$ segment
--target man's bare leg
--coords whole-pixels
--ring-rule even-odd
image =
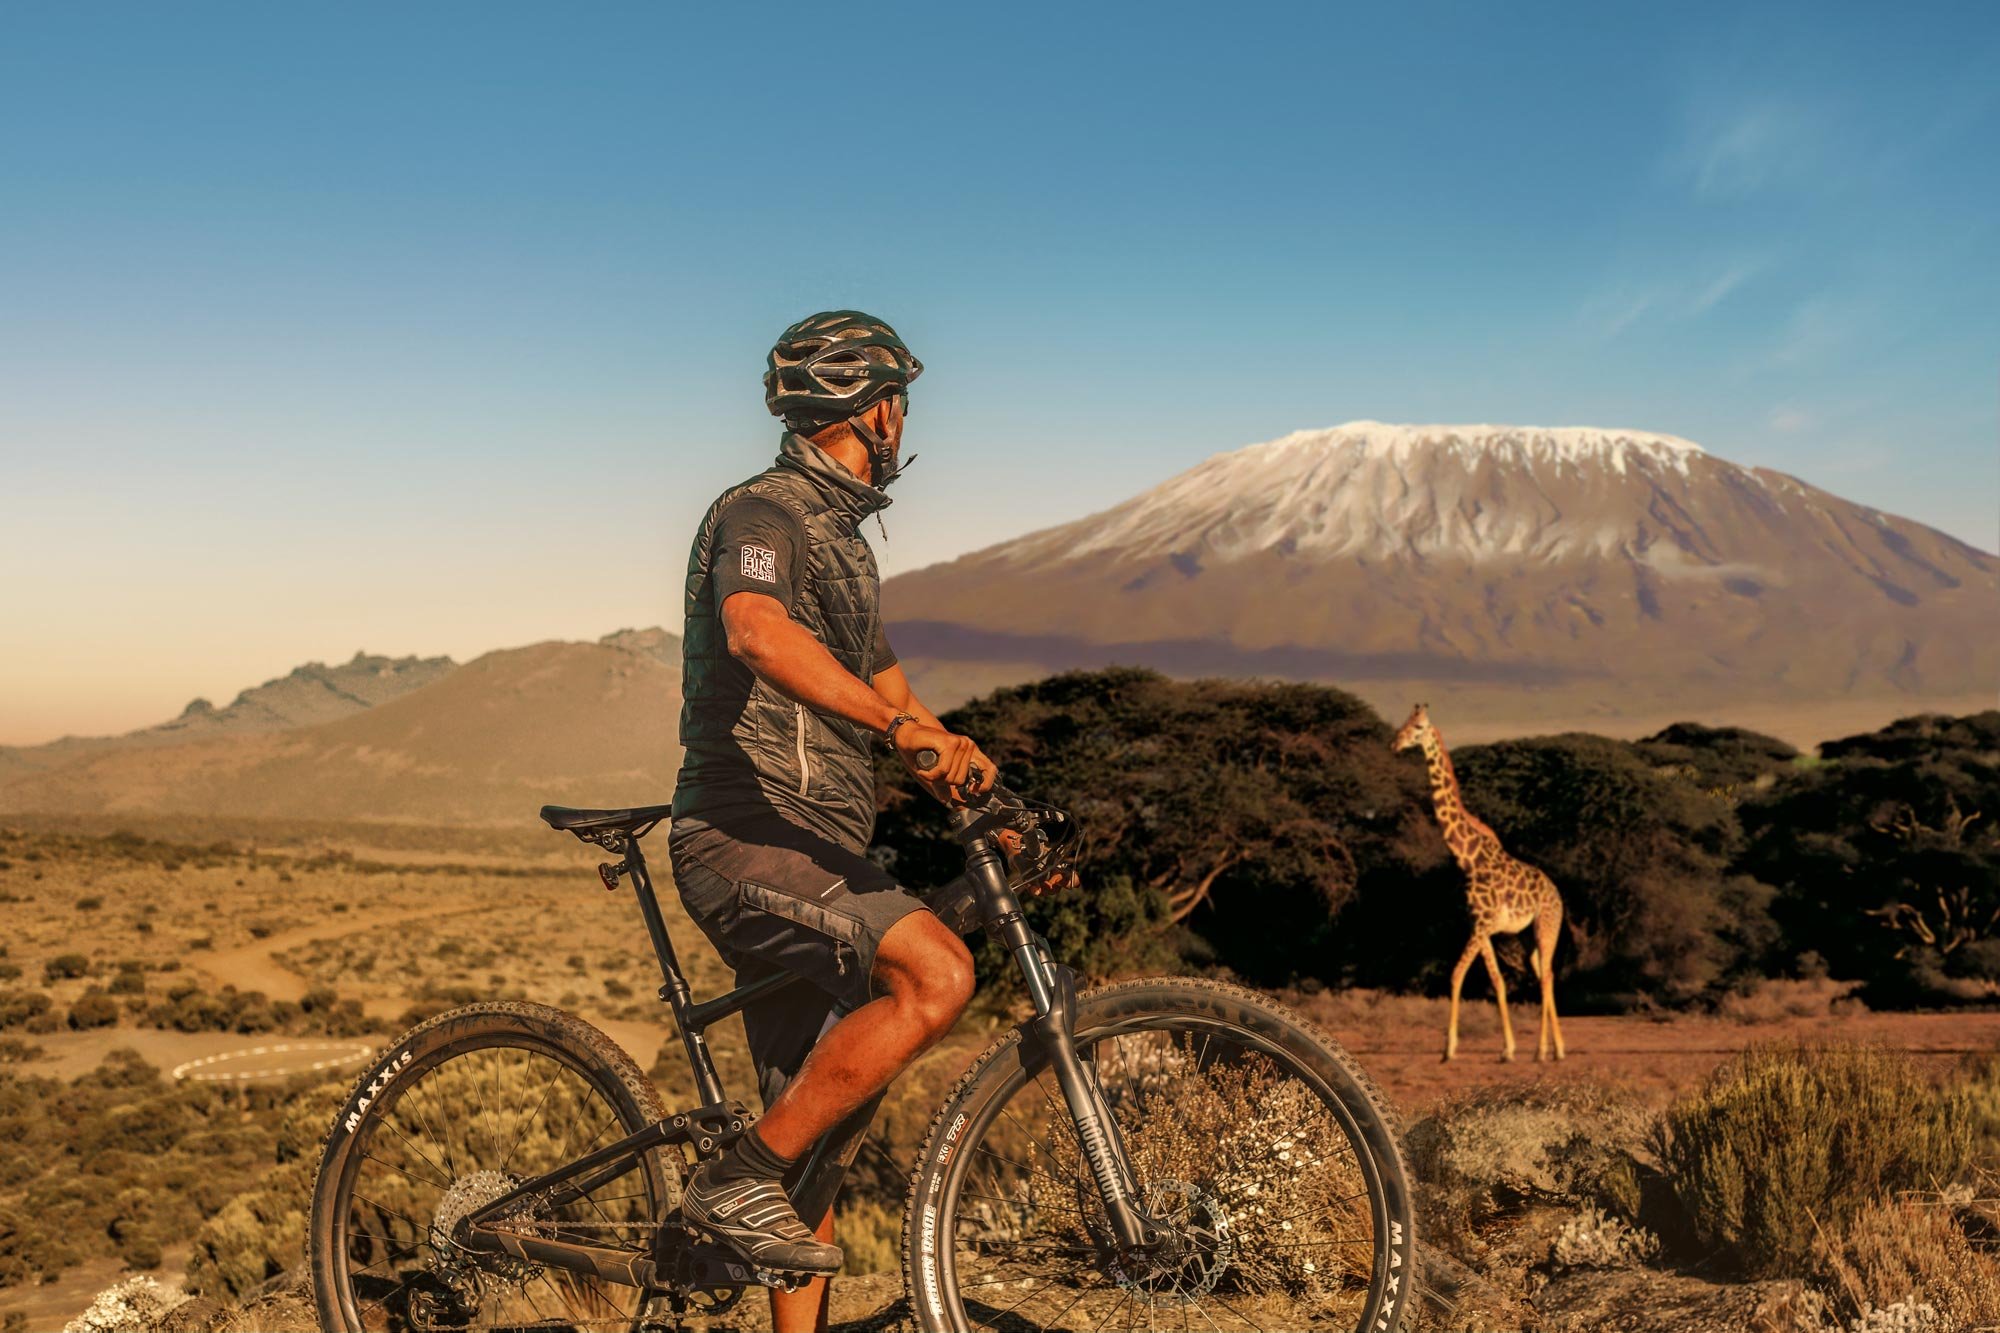
[[[891,927],[878,946],[872,978],[881,996],[840,1019],[815,1045],[800,1070],[756,1124],[754,1132],[780,1157],[795,1161],[840,1120],[882,1090],[919,1055],[948,1033],[970,1000],[974,982],[972,959],[963,942],[928,911],[911,913]]]
[[[774,1333],[827,1333],[830,1301],[830,1279],[816,1276],[797,1292],[770,1291]],[[832,1243],[834,1236],[833,1212],[831,1207],[814,1230],[816,1237],[823,1242]]]
[[[930,912],[920,910],[897,920],[878,945],[871,980],[884,994],[846,1016],[825,1032],[767,1113],[721,1155],[698,1168],[682,1193],[685,1218],[755,1263],[778,1270],[835,1272],[844,1258],[838,1248],[816,1237],[796,1214],[781,1185],[782,1176],[834,1125],[870,1100],[923,1051],[949,1031],[969,1001],[974,984],[970,956],[961,941]]]

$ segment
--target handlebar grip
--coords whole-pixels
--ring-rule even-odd
[[[936,767],[940,757],[936,751],[928,747],[918,751],[915,757],[916,765],[922,769],[930,769]],[[983,772],[977,764],[970,764],[967,775],[968,781],[975,784],[979,782]]]

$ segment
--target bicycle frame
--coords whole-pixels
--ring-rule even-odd
[[[658,996],[669,1005],[686,1050],[701,1106],[660,1121],[544,1175],[535,1177],[466,1216],[460,1240],[468,1249],[492,1251],[641,1288],[661,1287],[669,1265],[665,1226],[652,1255],[507,1229],[500,1224],[511,1205],[533,1198],[552,1208],[573,1201],[637,1168],[643,1153],[670,1144],[690,1144],[701,1157],[711,1156],[739,1136],[756,1117],[741,1103],[727,1098],[704,1034],[709,1027],[767,996],[806,982],[791,974],[775,973],[703,1002],[695,1002],[665,924],[640,842],[652,824],[633,830],[582,835],[622,859],[598,867],[607,890],[629,878],[664,978]],[[1137,1250],[1157,1243],[1162,1231],[1143,1209],[1117,1131],[1089,1065],[1074,1043],[1075,979],[1071,969],[1052,960],[1044,940],[1027,925],[995,837],[997,815],[961,809],[955,813],[956,834],[966,849],[967,875],[933,896],[933,909],[963,934],[974,916],[1019,965],[1036,1013],[1022,1027],[1054,1074],[1077,1130],[1077,1141],[1098,1185],[1113,1234],[1122,1249]],[[879,1095],[853,1112],[819,1140],[786,1187],[796,1209],[809,1224],[828,1210],[882,1099]],[[745,1263],[716,1260],[704,1265],[706,1280],[748,1284],[763,1280]]]

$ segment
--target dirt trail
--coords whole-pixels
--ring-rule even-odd
[[[190,957],[189,966],[218,984],[232,984],[240,990],[259,990],[274,1000],[300,1001],[311,986],[306,978],[277,962],[277,954],[314,943],[330,942],[392,926],[434,920],[486,910],[484,904],[446,908],[433,907],[370,915],[365,920],[352,922],[344,929],[329,930],[325,922],[284,931],[236,948]],[[408,996],[387,996],[363,1000],[363,1011],[373,1017],[396,1018],[414,1002]]]

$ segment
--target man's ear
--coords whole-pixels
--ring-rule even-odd
[[[892,426],[893,416],[892,398],[883,398],[870,408],[871,424],[877,434],[886,439]]]

